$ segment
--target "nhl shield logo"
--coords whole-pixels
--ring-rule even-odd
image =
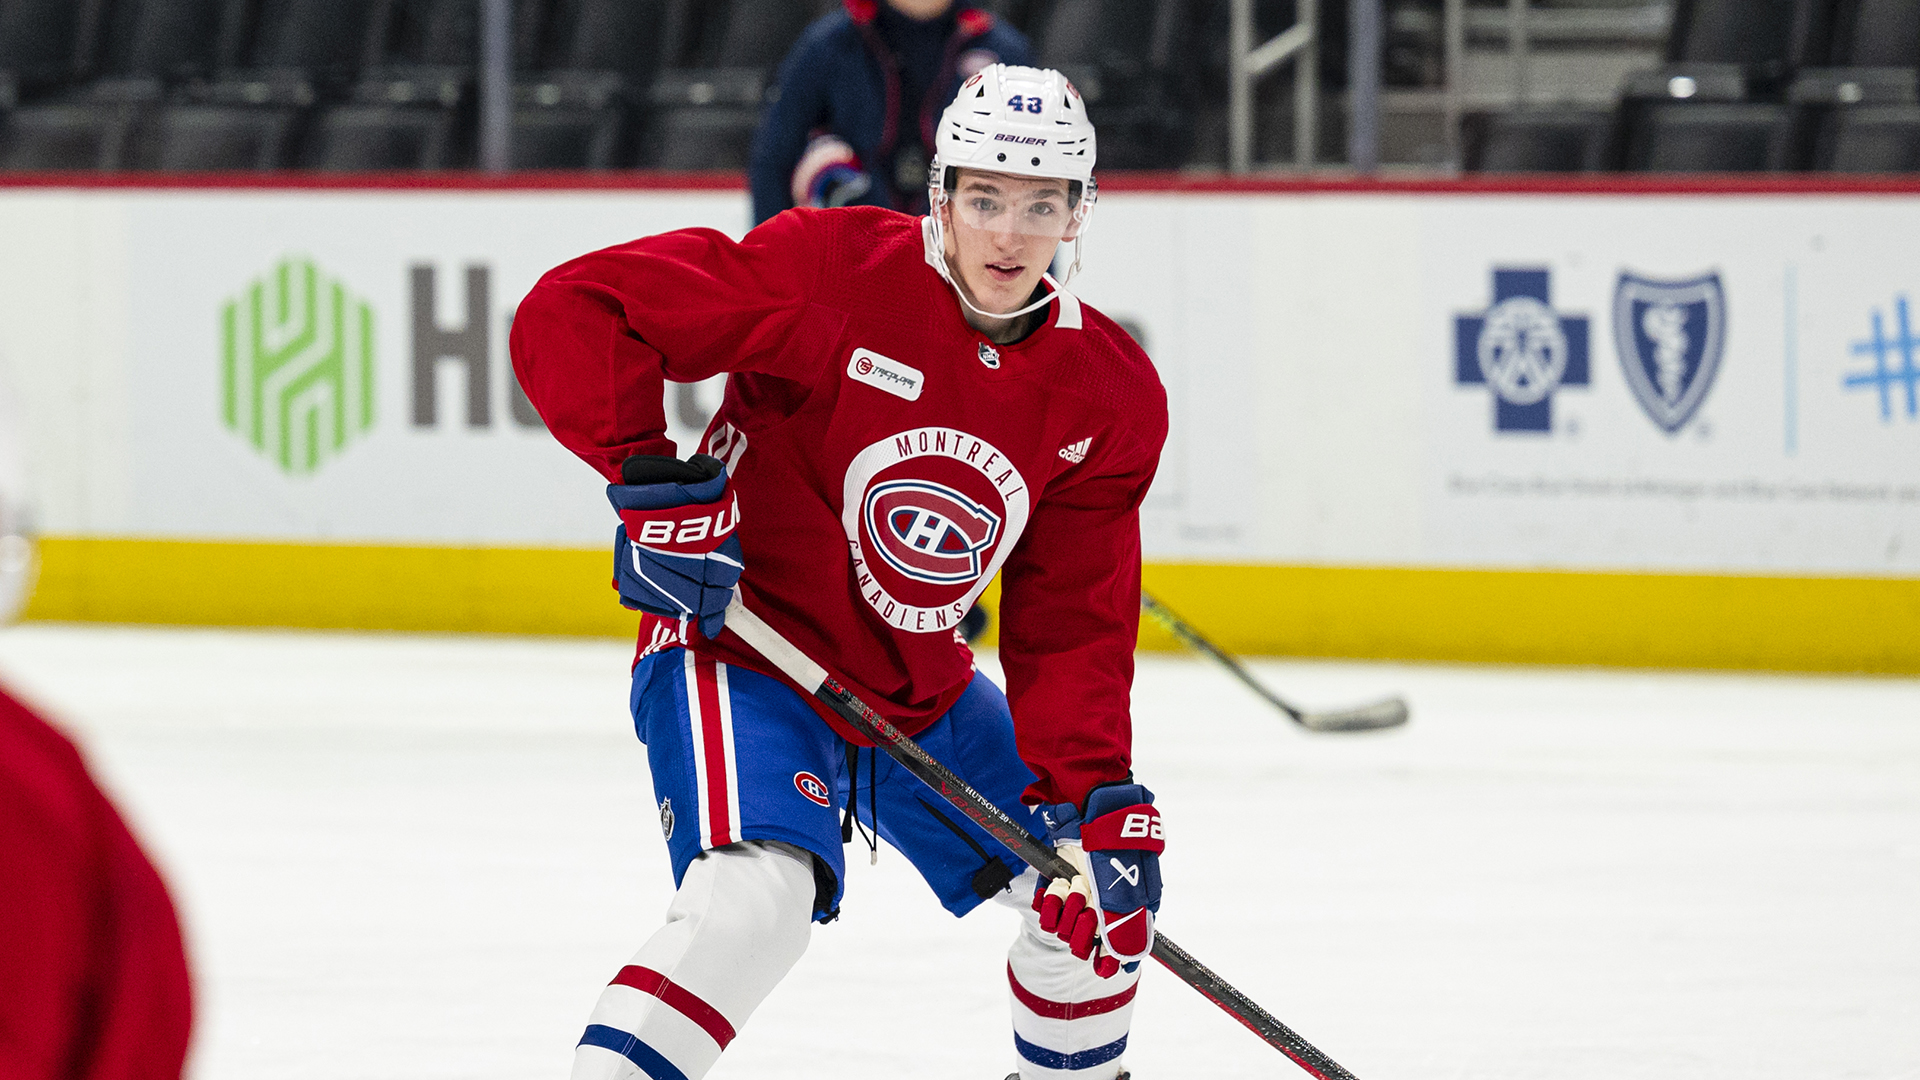
[[[665,839],[671,840],[675,824],[675,817],[670,798],[662,798],[659,810],[660,823]]]
[[[1674,434],[1695,415],[1711,388],[1720,364],[1725,337],[1726,305],[1722,283],[1717,273],[1682,281],[1657,281],[1622,272],[1617,284],[1614,308],[1614,325],[1616,344],[1628,383],[1643,409],[1667,434]]]

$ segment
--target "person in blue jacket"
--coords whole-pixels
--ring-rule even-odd
[[[916,214],[927,210],[927,170],[937,118],[965,79],[993,63],[1032,65],[1031,47],[1021,32],[986,12],[957,5],[954,0],[845,0],[844,7],[811,23],[785,59],[778,73],[778,94],[765,111],[753,145],[749,168],[755,224],[793,206],[877,205]]]

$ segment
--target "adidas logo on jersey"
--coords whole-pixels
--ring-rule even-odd
[[[1060,457],[1071,463],[1076,464],[1083,462],[1087,455],[1092,441],[1090,437],[1063,448],[1058,452]]]

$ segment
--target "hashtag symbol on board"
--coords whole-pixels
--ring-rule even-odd
[[[1902,295],[1895,298],[1895,333],[1890,336],[1887,332],[1881,309],[1876,308],[1871,311],[1872,338],[1852,343],[1850,353],[1855,356],[1870,356],[1875,368],[1870,372],[1848,374],[1842,381],[1847,390],[1872,389],[1877,391],[1881,418],[1884,424],[1892,421],[1896,388],[1900,389],[1906,415],[1910,420],[1920,416],[1920,363],[1916,363],[1916,350],[1920,348],[1920,339],[1914,335],[1907,296]],[[1895,353],[1898,357],[1898,366],[1894,366]]]
[[[371,427],[374,419],[374,321],[370,306],[349,296],[343,283],[326,278],[309,259],[287,258],[221,308],[222,421],[288,474],[310,474]]]

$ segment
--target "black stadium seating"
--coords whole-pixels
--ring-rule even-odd
[[[1804,43],[1819,34],[1826,21],[1825,11],[1832,0],[1676,0],[1668,49],[1668,62],[1678,64],[1719,63],[1740,65],[1751,78],[1764,83],[1781,80],[1792,67],[1809,59],[1803,53]]]
[[[1470,171],[1501,173],[1558,172],[1594,172],[1606,168],[1612,114],[1604,111],[1566,108],[1541,108],[1469,114],[1463,122],[1464,166]]]
[[[229,0],[120,0],[112,7],[107,26],[103,69],[108,76],[123,78],[180,79],[204,76],[227,63],[221,54],[223,15],[230,4]]]
[[[305,167],[334,172],[359,171],[446,169],[463,165],[454,111],[437,105],[407,106],[351,103],[322,109],[304,143],[300,163]]]
[[[476,158],[481,0],[0,0],[0,169],[451,169],[472,167]],[[1671,0],[1662,67],[1630,75],[1614,109],[1540,105],[1468,112],[1460,130],[1462,166],[1473,172],[1804,171],[1920,172],[1920,0]],[[512,167],[531,169],[742,169],[779,65],[805,26],[843,0],[512,0]],[[1228,0],[971,0],[1029,34],[1040,62],[1070,75],[1100,128],[1103,168],[1217,167],[1224,163]],[[1396,87],[1432,87],[1442,0],[1388,0],[1387,67]],[[1345,64],[1344,0],[1320,0],[1321,155],[1340,152]],[[1265,78],[1255,92],[1255,158],[1290,156],[1292,78]],[[1295,21],[1296,0],[1253,0],[1257,40],[1267,40]],[[1599,0],[1528,0],[1535,8],[1572,10]],[[1506,0],[1470,0],[1475,27]]]
[[[1859,106],[1836,113],[1825,133],[1816,160],[1818,167],[1833,171],[1865,173],[1895,173],[1920,171],[1920,104]]]
[[[1057,0],[1037,33],[1041,64],[1060,69],[1079,89],[1099,130],[1101,160],[1116,168],[1174,168],[1185,160],[1190,147],[1192,125],[1186,121],[1187,88],[1182,77],[1191,70],[1183,6],[1178,0]]]
[[[95,46],[99,22],[99,4],[82,0],[8,0],[0,5],[0,68],[25,85],[54,83],[78,76],[87,70]]]
[[[45,170],[111,170],[126,167],[128,144],[139,113],[137,107],[122,104],[60,103],[23,106],[12,111],[0,122],[0,169],[22,171]]]
[[[261,0],[259,14],[244,52],[244,66],[255,69],[300,71],[324,81],[348,78],[366,59],[370,24],[378,0]]]
[[[663,67],[648,93],[652,113],[645,127],[637,163],[643,167],[675,169],[744,169],[769,85],[776,67],[807,24],[832,5],[826,0],[673,0],[665,26],[667,42]]]
[[[1842,0],[1835,12],[1831,61],[1836,65],[1863,67],[1920,67],[1920,0]]]
[[[623,94],[624,81],[614,72],[548,72],[542,80],[517,84],[512,118],[511,165],[520,169],[579,169],[602,170],[620,166],[624,160],[629,127]]]
[[[1777,171],[1790,167],[1793,160],[1794,117],[1788,105],[1766,102],[1654,103],[1641,114],[1625,164],[1631,171],[1662,172],[1752,172]]]
[[[298,129],[300,109],[286,106],[274,107],[188,103],[168,105],[157,110],[140,126],[128,164],[133,168],[176,171],[235,170],[268,170],[282,167],[288,162]]]
[[[629,87],[645,89],[661,64],[668,44],[662,30],[669,14],[666,0],[558,0],[550,16],[539,57],[541,68],[569,71],[605,71],[618,73]]]

